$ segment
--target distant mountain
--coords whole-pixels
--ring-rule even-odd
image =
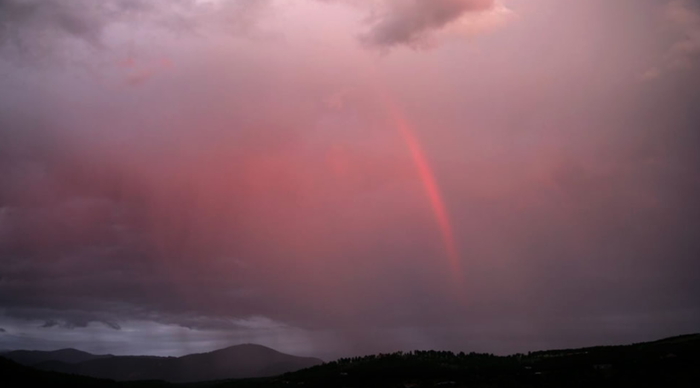
[[[0,355],[23,365],[30,366],[49,361],[56,361],[71,364],[83,362],[96,359],[111,357],[111,355],[96,355],[74,349],[60,349],[62,350],[50,351],[33,351],[21,350],[11,351]]]
[[[320,359],[292,356],[260,345],[246,344],[222,349],[207,353],[195,354],[179,357],[131,356],[114,356],[90,359],[82,362],[72,363],[60,360],[49,360],[32,365],[39,369],[51,371],[124,381],[143,380],[162,380],[177,383],[224,379],[264,377],[277,375],[314,366],[322,363]]]
[[[245,344],[226,348],[207,353],[189,355],[181,357],[177,360],[179,367],[187,371],[187,381],[197,381],[232,378],[269,377],[322,364],[322,360],[315,358],[291,356],[263,346],[251,344]]]

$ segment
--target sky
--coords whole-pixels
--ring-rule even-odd
[[[435,349],[506,354],[546,349],[635,342],[700,331],[700,66],[700,2],[691,0],[133,0],[0,0],[0,349],[54,349],[72,347],[95,353],[175,355],[207,351],[241,343],[258,343],[289,353],[326,359],[400,350]]]

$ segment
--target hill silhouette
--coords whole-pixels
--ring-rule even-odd
[[[539,351],[505,356],[477,353],[455,353],[444,351],[423,351],[401,352],[340,359],[294,372],[271,377],[248,379],[231,379],[183,385],[188,387],[235,388],[338,388],[361,387],[470,388],[581,387],[592,388],[647,387],[694,388],[700,386],[700,334],[668,338],[657,341],[627,345]],[[35,387],[40,386],[115,388],[171,388],[184,386],[160,381],[120,382],[39,370],[21,365],[0,357],[0,375],[3,388]],[[277,357],[275,350],[255,345],[243,345],[206,353],[177,358],[151,357],[128,357],[127,363],[149,362],[154,359],[192,359],[204,363],[235,359],[246,351],[254,358],[259,357],[266,360]],[[254,359],[241,362],[258,365]],[[209,380],[216,375],[212,373],[201,380]],[[227,368],[222,364],[211,369]],[[89,363],[104,360],[85,361]]]
[[[38,369],[50,371],[123,381],[146,380],[160,380],[179,383],[222,379],[264,377],[272,376],[313,366],[323,362],[318,359],[288,355],[260,345],[245,344],[230,347],[206,353],[188,355],[179,357],[133,356],[95,356],[84,361],[73,363],[58,359],[50,359],[31,365]]]

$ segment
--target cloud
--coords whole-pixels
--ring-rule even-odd
[[[104,21],[99,13],[99,6],[95,6],[93,2],[78,1],[36,0],[3,0],[0,4],[0,37],[4,40],[10,39],[19,40],[24,33],[35,33],[43,35],[61,34],[91,41],[95,41],[98,37]]]
[[[218,2],[205,2],[197,0],[106,0],[97,2],[89,0],[1,0],[0,5],[0,48],[8,45],[26,55],[39,56],[52,51],[57,42],[69,40],[79,44],[86,44],[91,48],[98,48],[102,45],[104,34],[115,26],[126,26],[128,31],[134,28],[167,30],[177,34],[192,33],[203,27],[210,28],[215,25],[231,34],[245,34],[254,29],[263,13],[268,7],[270,0],[242,0]]]
[[[427,44],[432,34],[456,22],[465,15],[483,13],[493,9],[497,3],[493,0],[439,0],[431,1],[411,0],[407,1],[395,0],[384,1],[381,8],[368,19],[371,25],[370,30],[361,36],[362,41],[371,46],[383,48],[389,48],[399,45],[407,45],[413,47],[420,47]]]
[[[224,1],[181,0],[176,2],[163,0],[109,0],[98,2],[87,0],[5,0],[0,3],[0,48],[8,46],[21,52],[26,56],[40,56],[53,52],[57,41],[71,41],[79,45],[85,44],[92,49],[102,47],[106,32],[125,27],[127,32],[135,28],[168,30],[178,35],[185,33],[196,34],[217,29],[229,34],[252,37],[271,8],[272,0],[246,0]],[[360,41],[370,47],[382,49],[405,45],[415,48],[424,48],[434,45],[436,37],[445,31],[468,36],[487,31],[509,20],[513,14],[497,0],[437,0],[431,1],[409,0],[381,0],[360,2],[351,0],[314,0],[325,2],[340,2],[350,4],[370,13],[366,19],[369,29],[360,35]],[[149,76],[143,74],[129,82],[138,83]]]
[[[26,56],[41,56],[48,52],[52,52],[57,43],[66,40],[88,45],[93,48],[97,47],[101,44],[101,40],[104,30],[112,24],[121,22],[128,16],[134,17],[145,9],[146,2],[139,0],[109,0],[101,2],[95,2],[87,0],[2,0],[0,4],[0,48],[10,47],[19,51]]]
[[[691,69],[700,61],[700,8],[697,2],[690,0],[672,0],[665,5],[663,16],[666,25],[674,37],[674,41],[663,57],[661,64],[648,70],[642,74],[642,79],[647,81],[659,78],[664,73],[670,71],[679,71]]]
[[[102,320],[91,315],[82,313],[73,313],[71,314],[58,314],[67,316],[68,318],[64,320],[51,319],[45,320],[43,324],[40,325],[41,328],[53,328],[58,327],[66,329],[87,328],[90,323],[95,322],[103,324],[105,326],[114,330],[121,330],[121,326],[114,321]]]
[[[696,61],[700,59],[700,9],[696,2],[688,0],[673,0],[668,5],[666,11],[666,20],[674,26],[679,33],[680,39],[673,44],[666,56],[667,66],[673,68],[688,68],[693,66]]]

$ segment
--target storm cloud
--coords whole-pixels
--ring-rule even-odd
[[[424,44],[432,32],[440,29],[456,21],[465,14],[484,12],[495,7],[495,0],[449,0],[425,1],[415,0],[407,1],[385,1],[384,8],[371,17],[371,30],[361,37],[364,42],[370,45],[382,47],[389,47],[403,44],[411,46],[416,46]]]

